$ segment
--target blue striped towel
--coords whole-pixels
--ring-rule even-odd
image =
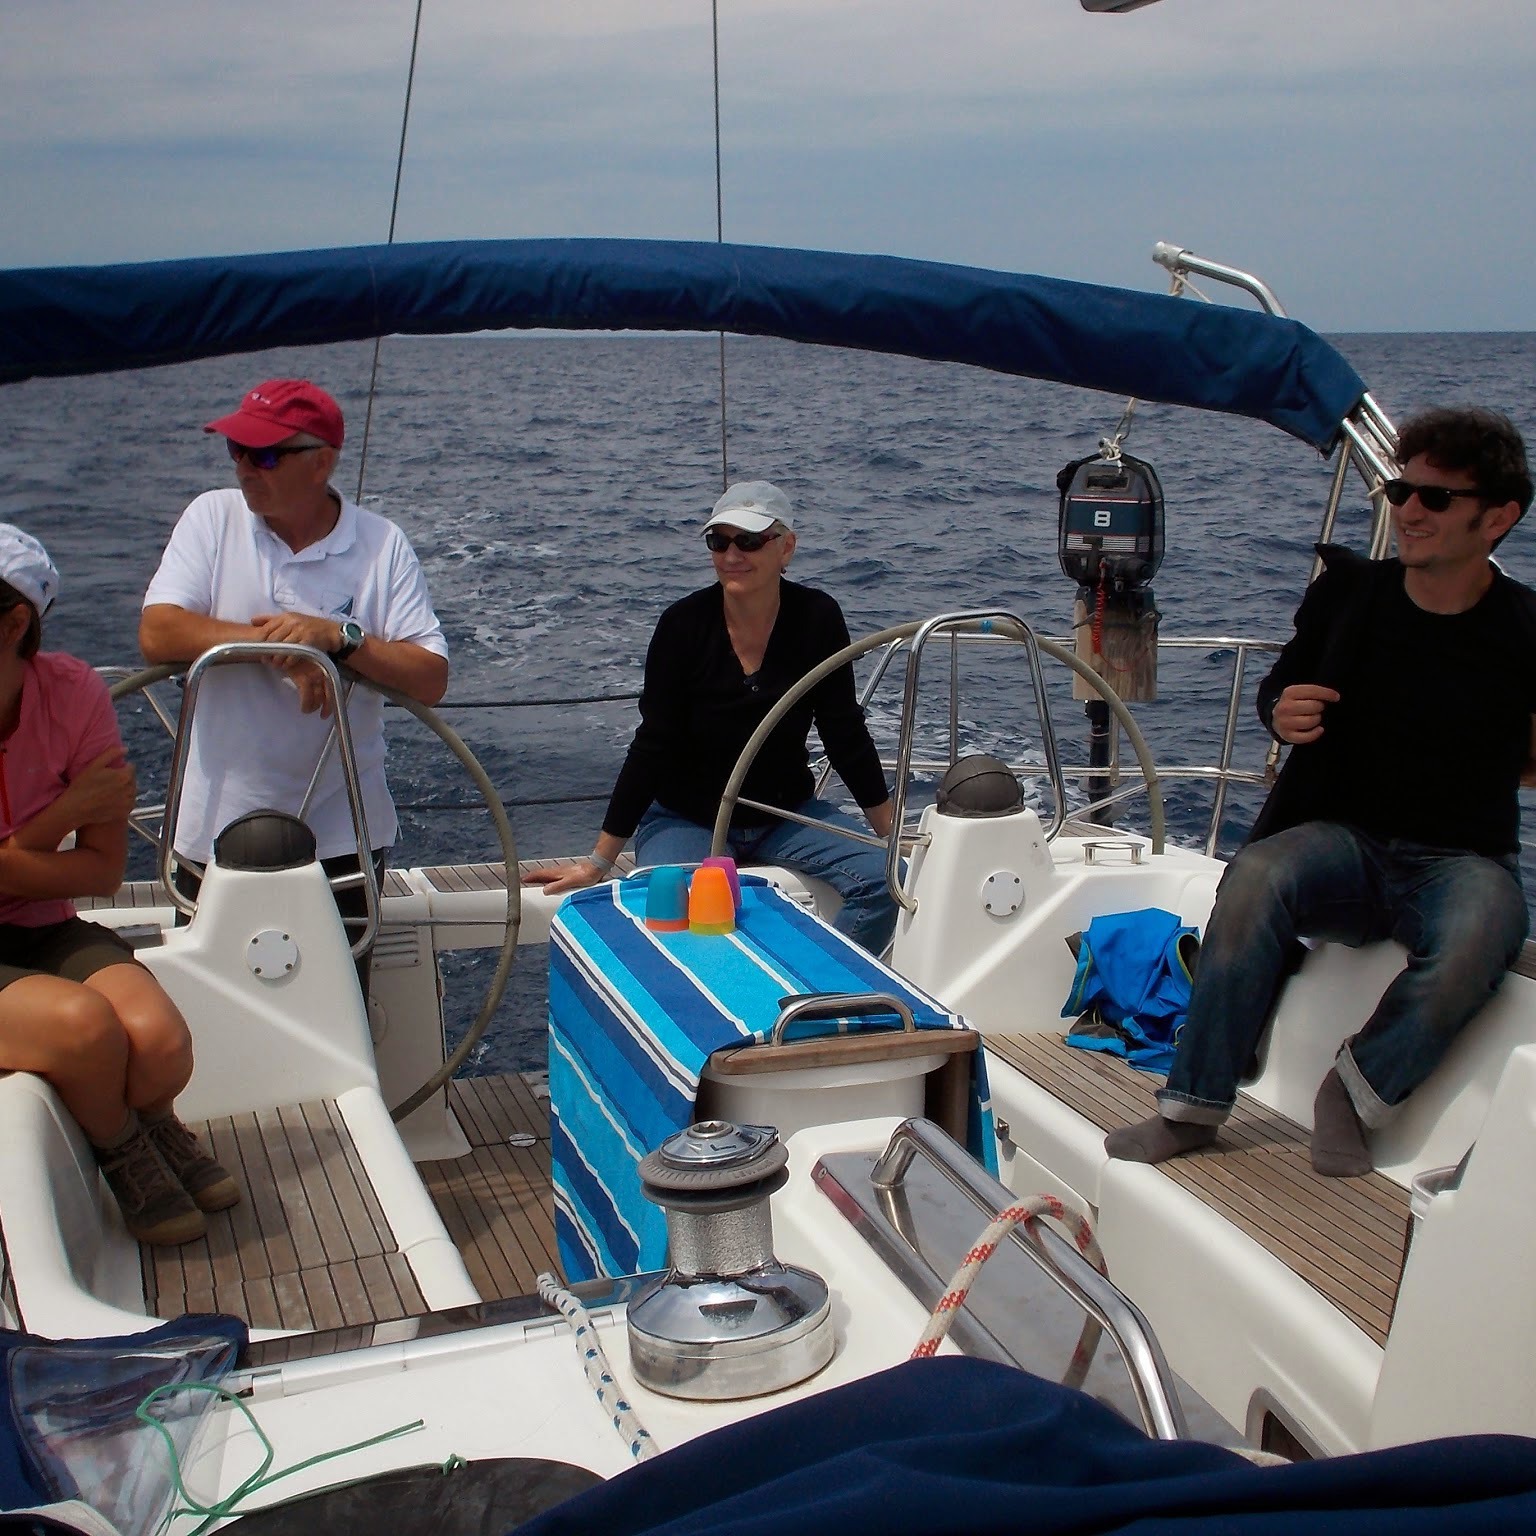
[[[723,937],[651,931],[644,924],[647,871],[572,894],[552,921],[549,990],[549,1050],[555,1221],[560,1258],[567,1280],[626,1275],[665,1266],[666,1236],[664,1214],[642,1196],[635,1165],[668,1136],[692,1123],[700,1072],[713,1051],[768,1035],[786,995],[885,991],[909,1004],[919,1028],[957,1029],[965,1023],[759,877],[741,876],[742,908],[735,933]],[[995,1173],[996,1164],[982,1053],[974,1061],[970,1148]],[[792,1028],[789,1038],[869,1027],[869,1019],[807,1021]]]

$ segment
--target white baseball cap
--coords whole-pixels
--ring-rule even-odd
[[[750,533],[764,533],[776,523],[792,529],[791,506],[788,496],[772,484],[761,480],[733,483],[715,504],[710,517],[704,526],[704,532],[718,525],[728,525]]]
[[[41,543],[35,538],[14,525],[0,523],[0,578],[17,590],[33,605],[40,617],[46,614],[56,597],[60,586],[59,572]]]

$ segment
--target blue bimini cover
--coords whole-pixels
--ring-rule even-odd
[[[965,1023],[759,877],[741,876],[742,906],[734,934],[713,936],[649,930],[644,923],[648,872],[572,894],[552,922],[549,991],[549,1048],[555,1219],[560,1260],[568,1280],[625,1275],[665,1267],[667,1246],[664,1213],[643,1196],[635,1168],[642,1157],[695,1120],[695,1099],[702,1069],[713,1051],[768,1036],[786,997],[807,994],[888,992],[909,1005],[919,1029],[964,1029]],[[995,1174],[996,1161],[982,1052],[974,1053],[968,1149]],[[810,1020],[792,1027],[790,1038],[881,1026],[880,1019]]]
[[[532,328],[726,331],[960,363],[1155,401],[1254,417],[1326,450],[1365,391],[1362,379],[1336,349],[1298,323],[1278,316],[1099,285],[885,256],[679,241],[548,239],[408,244],[87,267],[0,270],[0,382],[161,364],[265,349],[403,334],[459,334],[485,329]]]
[[[515,1536],[953,1536],[1423,1536],[1480,1536],[1536,1530],[1536,1441],[1517,1436],[1473,1435],[1279,1467],[1260,1467],[1214,1444],[1154,1441],[1087,1395],[999,1364],[952,1356],[914,1361],[695,1438],[520,1526]]]
[[[1066,1039],[1070,1046],[1122,1055],[1133,1067],[1164,1074],[1173,1066],[1175,1039],[1189,1007],[1194,961],[1198,951],[1198,931],[1167,911],[1154,908],[1096,917],[1081,937],[1077,970],[1061,1016],[1078,1018]]]

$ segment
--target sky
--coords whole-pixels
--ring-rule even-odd
[[[1161,290],[1167,279],[1148,257],[1159,239],[1261,275],[1293,315],[1321,331],[1535,330],[1536,7],[1531,0],[1163,0],[1126,15],[1091,15],[1069,0],[718,0],[724,233],[729,241],[886,253]],[[0,267],[106,262],[383,242],[388,231],[415,0],[4,0],[0,8]],[[715,239],[716,213],[710,0],[425,0],[396,240],[584,236]]]

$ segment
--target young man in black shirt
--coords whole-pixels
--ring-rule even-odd
[[[1360,1031],[1344,1043],[1315,1100],[1311,1155],[1316,1171],[1331,1176],[1363,1175],[1373,1167],[1367,1139],[1438,1063],[1456,1035],[1496,990],[1526,937],[1528,920],[1518,867],[1518,784],[1532,772],[1536,719],[1536,593],[1503,574],[1489,556],[1531,504],[1532,484],[1522,440],[1508,419],[1486,410],[1458,408],[1428,411],[1406,422],[1399,437],[1403,477],[1386,483],[1399,556],[1374,563],[1332,546],[1322,549],[1326,567],[1296,613],[1296,632],[1258,692],[1260,718],[1293,750],[1246,846],[1225,873],[1207,929],[1189,1012],[1155,1118],[1111,1133],[1105,1147],[1112,1157],[1156,1163],[1214,1141],[1304,937],[1353,945],[1395,937],[1411,956]]]

